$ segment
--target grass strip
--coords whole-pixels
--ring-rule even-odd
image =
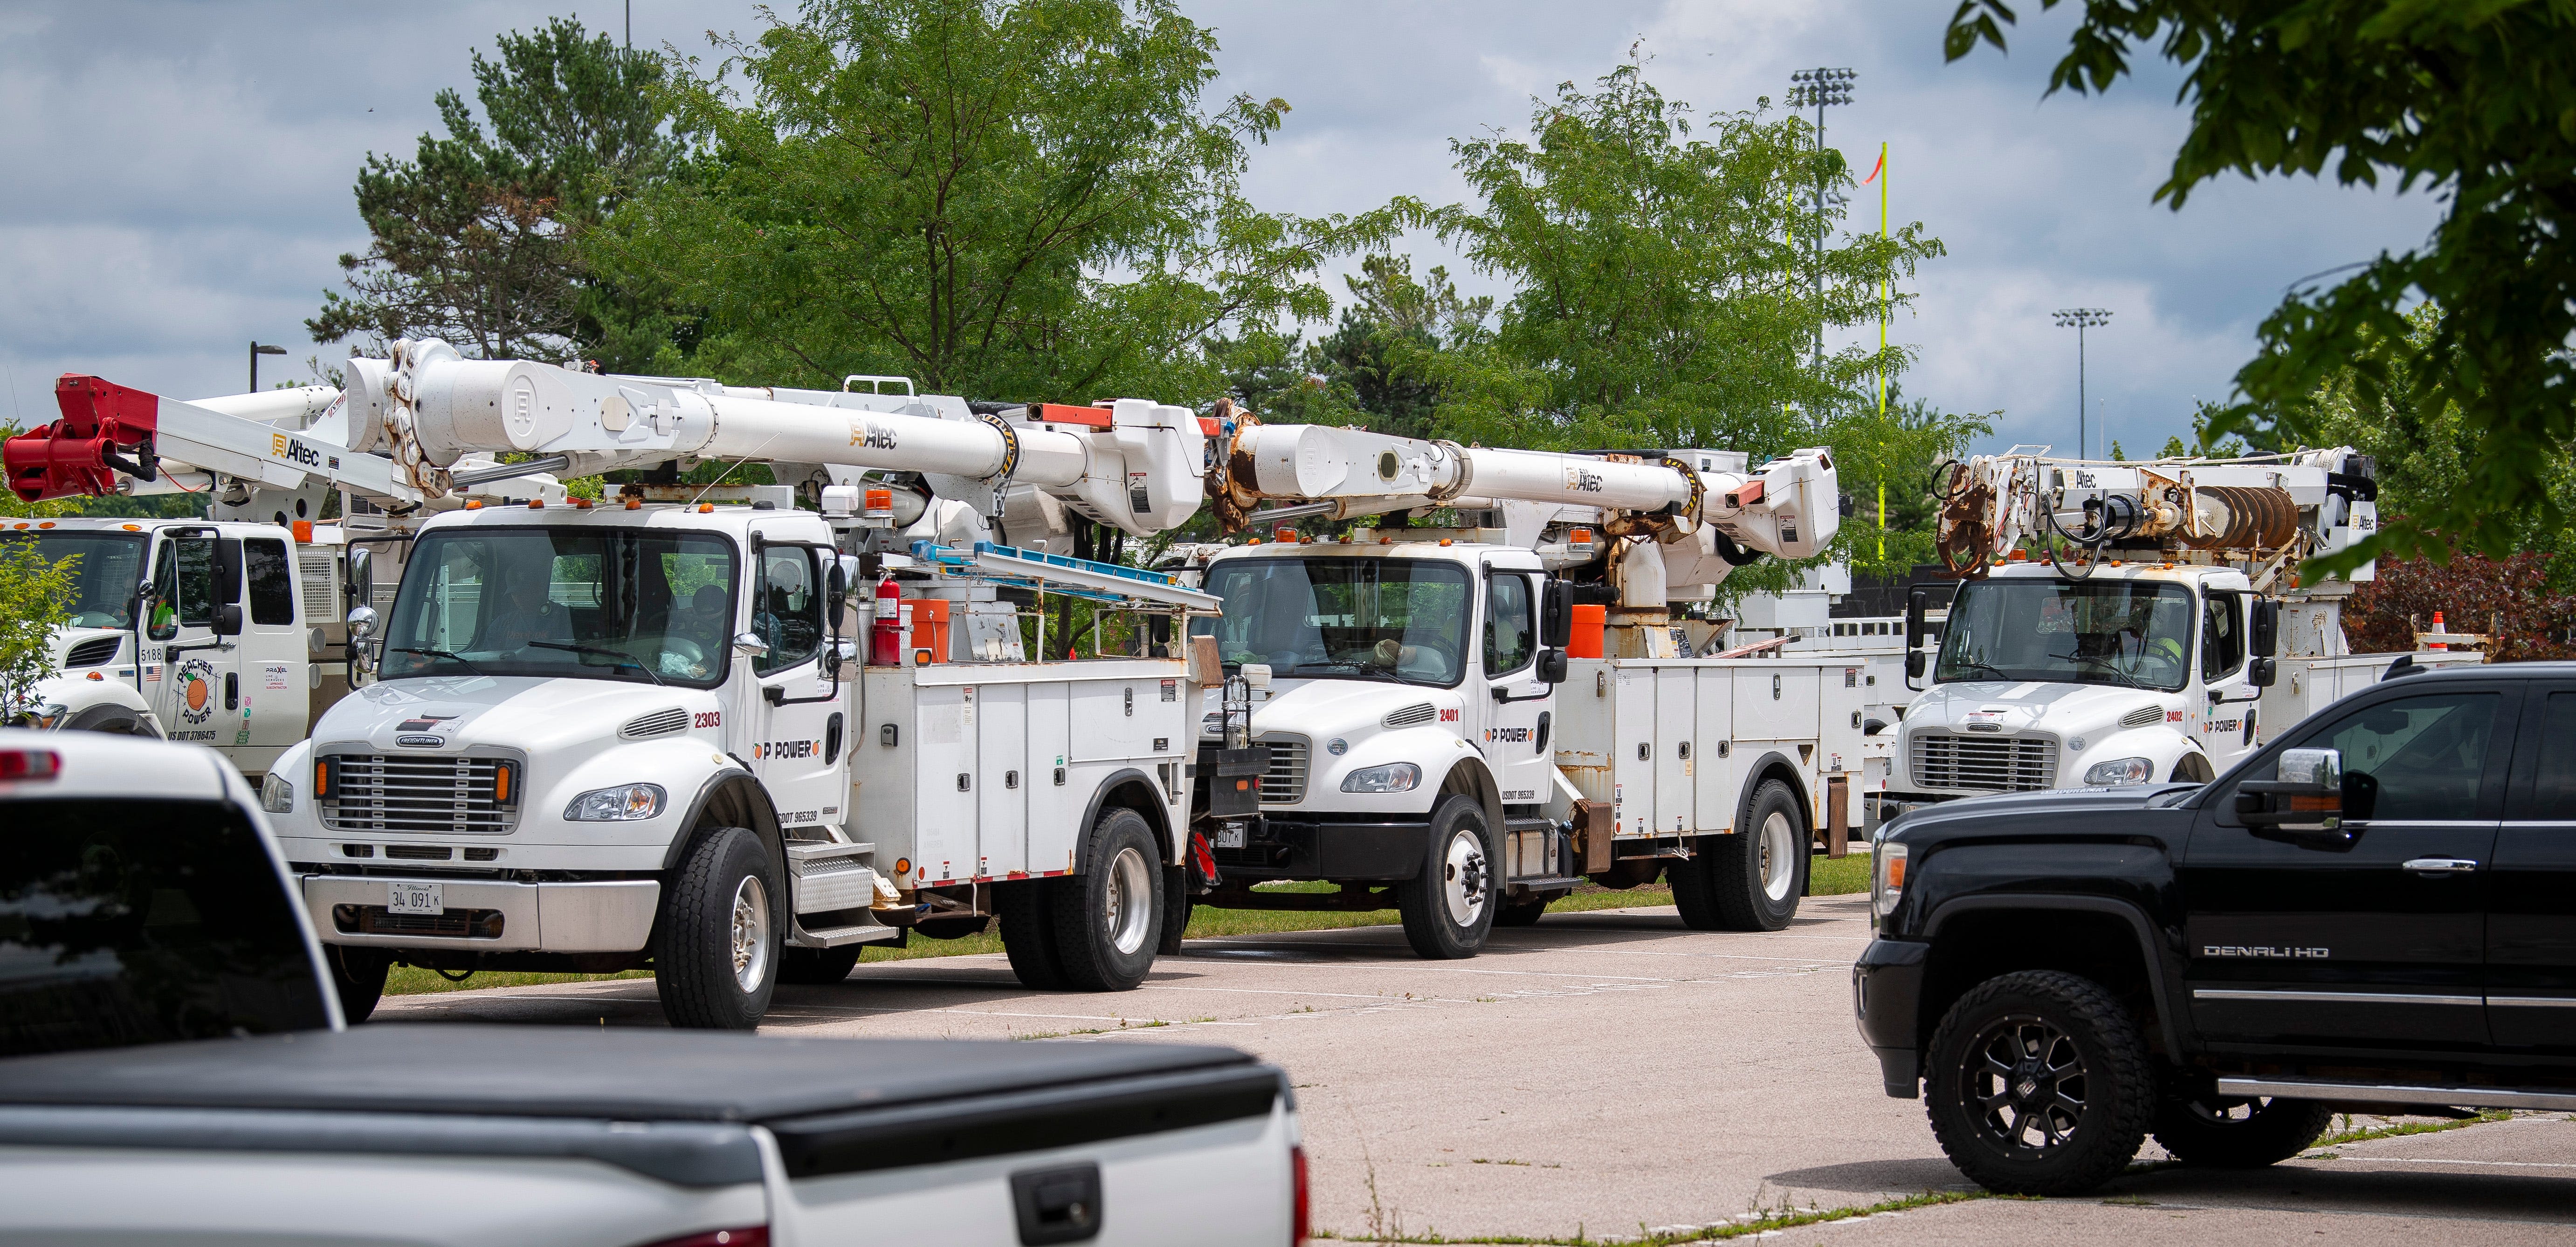
[[[1634,1237],[1599,1238],[1579,1233],[1573,1237],[1503,1236],[1450,1237],[1436,1234],[1344,1235],[1328,1230],[1315,1230],[1312,1238],[1370,1244],[1426,1245],[1433,1247],[1675,1247],[1680,1244],[1721,1241],[1829,1222],[1987,1199],[2037,1199],[1978,1191],[1923,1192],[1870,1204],[1801,1210],[1786,1208],[1757,1212],[1737,1221],[1667,1233],[1649,1233]]]
[[[1194,911],[1186,937],[1195,939],[1396,924],[1400,919],[1393,909],[1366,912],[1237,910],[1201,906]],[[614,979],[651,977],[648,969],[596,975],[483,970],[458,983],[427,969],[398,965],[389,972],[385,994],[392,996]],[[1625,890],[1607,889],[1587,882],[1549,906],[1550,914],[1671,905],[1671,891],[1661,883]],[[911,939],[903,949],[870,945],[862,956],[863,963],[1003,952],[998,931],[989,929],[984,933],[955,940]],[[1820,896],[1866,892],[1869,881],[1869,857],[1863,852],[1840,859],[1812,858],[1811,893]],[[1320,883],[1272,884],[1272,890],[1334,892],[1335,885]]]
[[[2512,1119],[2513,1111],[2509,1109],[2488,1109],[2471,1118],[2434,1121],[2406,1121],[2379,1127],[2353,1128],[2351,1115],[2337,1115],[2345,1128],[2316,1141],[2302,1157],[2310,1156],[2316,1151],[2340,1145],[2383,1138],[2442,1132],[2480,1124]]]

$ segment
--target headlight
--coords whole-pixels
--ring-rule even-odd
[[[665,797],[664,788],[651,784],[635,784],[621,787],[586,792],[572,799],[563,816],[568,821],[633,821],[653,818],[661,812]]]
[[[1891,913],[1900,898],[1906,872],[1908,847],[1901,842],[1882,841],[1876,847],[1872,881],[1873,909],[1882,918]]]
[[[264,776],[260,789],[260,799],[263,810],[269,813],[287,813],[293,808],[294,788],[291,782],[281,774],[273,771]]]
[[[2084,781],[2087,786],[2119,786],[2141,784],[2151,781],[2154,768],[2153,760],[2143,757],[2130,757],[2095,763],[2085,771]]]
[[[1353,771],[1341,782],[1340,791],[1347,793],[1391,793],[1411,791],[1419,784],[1420,768],[1413,763],[1396,763]]]
[[[48,703],[35,710],[30,717],[32,726],[42,729],[51,729],[59,727],[63,724],[69,713],[68,707],[60,703]]]

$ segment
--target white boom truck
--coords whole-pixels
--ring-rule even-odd
[[[1685,920],[1699,928],[1778,929],[1795,912],[1816,824],[1840,835],[1861,751],[1859,666],[1841,661],[1699,659],[1669,604],[1697,598],[1754,556],[1809,557],[1826,547],[1840,519],[1832,456],[1811,448],[1747,472],[1740,456],[1702,450],[1636,455],[1491,449],[1241,421],[1226,430],[1219,514],[1243,514],[1257,498],[1326,499],[1265,514],[1325,512],[1338,519],[1446,505],[1476,525],[1457,529],[1357,528],[1339,542],[1255,541],[1206,560],[1201,585],[1224,600],[1222,618],[1200,621],[1238,685],[1209,692],[1202,716],[1198,812],[1219,880],[1211,900],[1231,907],[1400,909],[1410,945],[1424,957],[1472,956],[1496,924],[1527,925],[1583,877],[1630,888],[1668,871]],[[1334,893],[1255,890],[1278,879],[1337,882]],[[1571,657],[1577,598],[1601,612]]]
[[[460,508],[477,490],[431,501],[393,480],[384,459],[323,453],[300,432],[335,408],[337,389],[304,387],[172,403],[91,377],[71,375],[56,386],[62,421],[8,441],[8,485],[28,501],[77,493],[141,496],[192,492],[208,498],[208,519],[75,517],[19,520],[0,525],[0,542],[25,543],[49,563],[73,562],[69,619],[52,640],[57,671],[4,717],[20,726],[161,737],[210,746],[252,777],[261,775],[349,685],[344,609],[365,603],[371,584],[366,542],[406,540],[412,517],[428,510]],[[367,519],[320,520],[332,491],[343,491],[344,510],[367,506]],[[551,480],[513,480],[516,493],[562,499]]]
[[[1886,798],[1901,804],[2008,791],[2208,780],[2333,697],[2378,678],[2395,655],[2351,655],[2339,622],[2340,604],[2374,568],[2308,586],[2291,583],[2301,558],[2348,548],[2376,527],[2374,464],[2348,447],[2226,460],[2070,461],[2019,449],[1967,461],[1944,474],[1939,540],[1943,563],[1963,579],[1948,600],[1936,654],[1922,649],[1936,590],[1911,593],[1906,637],[1909,683],[1929,673],[1930,686],[1906,708]],[[2414,655],[2423,664],[2481,661],[2477,653]],[[2036,559],[2021,544],[2044,543]]]

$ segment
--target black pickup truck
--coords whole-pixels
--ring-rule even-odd
[[[1875,844],[1873,899],[1879,932],[1854,968],[1854,1009],[1892,1097],[1922,1097],[1943,1150],[1974,1181],[2003,1192],[2068,1195],[2096,1187],[2126,1167],[2149,1133],[2185,1163],[2255,1167],[2291,1157],[2316,1139],[2334,1111],[2425,1112],[2479,1108],[2576,1109],[2576,663],[2539,663],[2452,669],[2396,677],[2331,705],[2215,781],[2009,795],[1922,808],[1888,823]]]

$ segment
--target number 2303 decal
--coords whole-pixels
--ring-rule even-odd
[[[720,711],[699,712],[694,715],[693,727],[698,729],[717,728],[721,726],[722,718],[721,710]]]

